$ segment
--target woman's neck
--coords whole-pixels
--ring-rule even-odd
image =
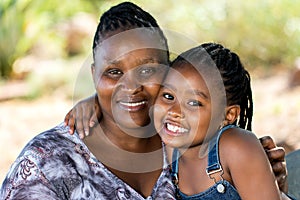
[[[101,129],[102,128],[105,135],[110,141],[111,142],[122,149],[126,151],[137,153],[145,153],[154,151],[160,149],[162,144],[161,145],[161,140],[159,136],[156,132],[154,126],[150,125],[146,127],[126,128],[121,127],[118,125],[113,121],[109,120],[105,120],[103,119],[100,124]]]
[[[156,171],[152,169],[162,169],[163,164],[163,160],[162,143],[160,138],[158,134],[154,134],[151,138],[137,138],[133,136],[123,132],[120,128],[115,125],[113,126],[108,126],[102,122],[93,128],[92,127],[91,133],[88,137],[84,138],[84,142],[95,157],[111,170],[114,169],[118,171],[134,173],[142,173],[152,171]]]

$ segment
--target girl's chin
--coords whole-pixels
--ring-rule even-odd
[[[161,136],[163,143],[164,141],[164,144],[172,148],[179,148],[181,147],[186,143],[184,142],[181,140],[180,140],[176,137],[171,137],[167,135],[168,136],[164,135],[165,136],[160,135],[160,138]]]

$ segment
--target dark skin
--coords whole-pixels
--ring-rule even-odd
[[[101,109],[98,102],[98,98],[94,95],[87,98],[77,103],[75,107],[70,110],[65,117],[64,121],[66,126],[67,124],[70,128],[70,134],[73,134],[76,128],[76,130],[82,139],[83,138],[91,133],[92,136],[93,134],[91,130],[101,121]],[[272,166],[273,171],[275,175],[280,189],[283,193],[287,193],[288,190],[287,173],[285,158],[285,151],[283,147],[276,146],[274,139],[269,136],[264,136],[259,139],[267,155]],[[286,199],[290,199],[287,196]]]
[[[282,192],[286,193],[288,192],[287,173],[285,158],[285,151],[283,147],[277,147],[273,139],[269,136],[265,136],[261,138],[259,138],[259,139],[269,159],[272,166],[273,171],[276,177],[277,182],[279,187]]]

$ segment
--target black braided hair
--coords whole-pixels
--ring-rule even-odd
[[[224,85],[226,94],[227,105],[240,105],[241,111],[237,124],[242,128],[246,128],[247,130],[251,130],[252,122],[253,111],[253,107],[252,92],[250,82],[250,76],[247,70],[243,66],[237,54],[233,52],[219,44],[213,43],[205,43],[197,47],[191,49],[183,53],[175,59],[172,63],[180,61],[184,61],[188,60],[192,58],[199,64],[204,63],[208,55],[218,69],[223,80]]]
[[[155,28],[156,31],[158,31],[167,50],[168,50],[168,46],[166,38],[155,19],[147,12],[138,6],[130,2],[124,2],[112,7],[104,13],[102,15],[95,34],[93,44],[93,51],[108,35],[111,36],[115,32],[120,32],[136,28],[142,28],[144,27]],[[167,53],[169,57],[169,52],[167,52]]]

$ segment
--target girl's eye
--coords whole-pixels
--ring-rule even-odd
[[[188,105],[193,106],[203,106],[203,104],[199,101],[195,100],[191,100],[187,102]]]
[[[168,93],[164,93],[163,96],[165,99],[170,100],[174,100],[175,99],[174,96]]]

